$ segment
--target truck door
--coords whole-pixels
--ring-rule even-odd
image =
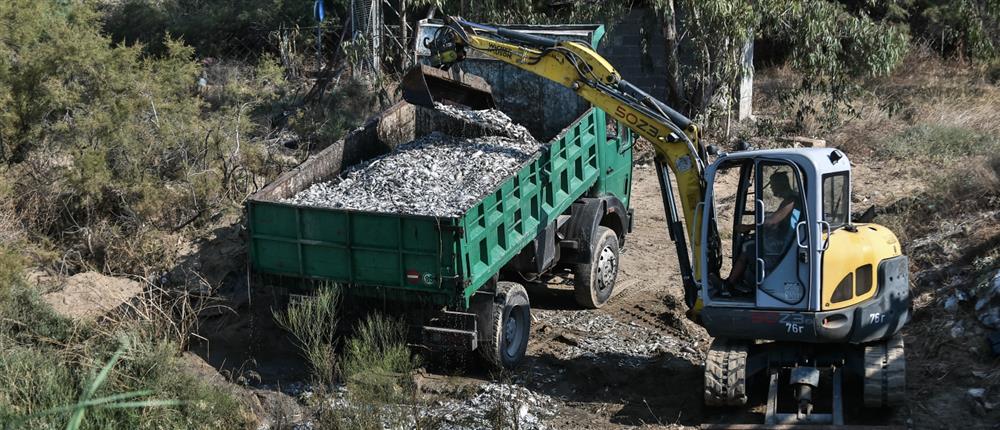
[[[634,137],[629,129],[623,127],[611,116],[602,111],[598,110],[605,119],[597,123],[604,126],[604,141],[598,145],[599,157],[601,169],[598,184],[599,191],[603,194],[612,194],[619,198],[623,205],[628,209],[632,175],[632,149]]]
[[[756,181],[758,185],[755,206],[756,260],[754,265],[757,288],[757,307],[805,307],[809,303],[806,299],[809,276],[809,258],[799,258],[802,249],[808,249],[808,228],[804,187],[799,168],[785,160],[757,160]]]

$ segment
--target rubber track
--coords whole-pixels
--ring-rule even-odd
[[[722,338],[715,338],[712,343],[705,363],[705,380],[704,403],[709,406],[741,406],[747,403],[746,387],[746,365],[748,353],[747,344],[739,342],[732,342]]]
[[[905,351],[902,336],[897,335],[892,338],[874,345],[865,347],[865,374],[863,392],[865,406],[871,408],[881,408],[901,406],[905,400]]]

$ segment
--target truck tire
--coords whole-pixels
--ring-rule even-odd
[[[864,350],[864,360],[865,370],[863,388],[864,406],[870,408],[889,408],[901,406],[905,400],[905,352],[903,340],[901,335],[897,334],[890,338],[874,344],[866,346]]]
[[[489,310],[489,324],[483,327],[483,340],[479,347],[479,351],[487,362],[496,370],[515,368],[524,357],[530,332],[530,307],[527,293],[523,286],[514,282],[499,281],[496,286],[496,295]]]
[[[746,369],[748,353],[748,348],[746,342],[733,341],[722,338],[715,338],[712,343],[705,363],[704,380],[704,401],[706,406],[741,406],[747,403],[746,384]]]
[[[593,309],[602,307],[611,298],[619,267],[619,244],[618,237],[612,229],[603,226],[599,226],[593,243],[590,263],[576,265],[574,272],[574,279],[575,297],[578,304],[583,307]]]

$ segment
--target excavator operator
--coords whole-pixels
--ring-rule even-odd
[[[800,202],[798,191],[791,186],[787,172],[779,171],[772,174],[769,178],[769,186],[772,193],[775,197],[781,199],[778,209],[764,217],[763,228],[765,232],[762,244],[769,255],[779,254],[783,255],[794,235],[794,229],[799,220],[801,212],[799,208]],[[739,253],[727,278],[723,280],[724,292],[737,292],[745,294],[751,292],[754,281],[753,276],[746,276],[748,265],[757,260],[756,243],[756,238],[750,237],[742,242]],[[749,234],[755,231],[755,224],[741,224],[736,227],[736,232],[742,234]],[[767,265],[772,267],[775,262]],[[751,274],[754,269],[751,265]]]

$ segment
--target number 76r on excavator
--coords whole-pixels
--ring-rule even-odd
[[[745,405],[752,379],[768,380],[766,423],[844,423],[844,398],[875,408],[898,406],[903,400],[905,374],[903,342],[899,332],[910,316],[908,261],[895,235],[883,226],[851,219],[851,163],[838,149],[802,148],[722,152],[703,143],[701,130],[691,120],[623,79],[613,66],[586,43],[560,40],[510,29],[477,24],[449,17],[430,39],[417,40],[430,50],[432,65],[446,70],[476,51],[565,86],[652,143],[669,236],[675,244],[689,314],[714,337],[705,366],[704,402],[712,406]],[[417,67],[404,80],[403,96],[411,103],[432,107],[435,101],[456,100],[429,90]],[[721,204],[719,181],[723,176],[738,177],[734,203]],[[778,396],[793,395],[793,411],[781,411]],[[732,256],[723,258],[723,236],[731,239]],[[858,389],[845,397],[847,382]],[[732,234],[720,235],[722,228]]]

